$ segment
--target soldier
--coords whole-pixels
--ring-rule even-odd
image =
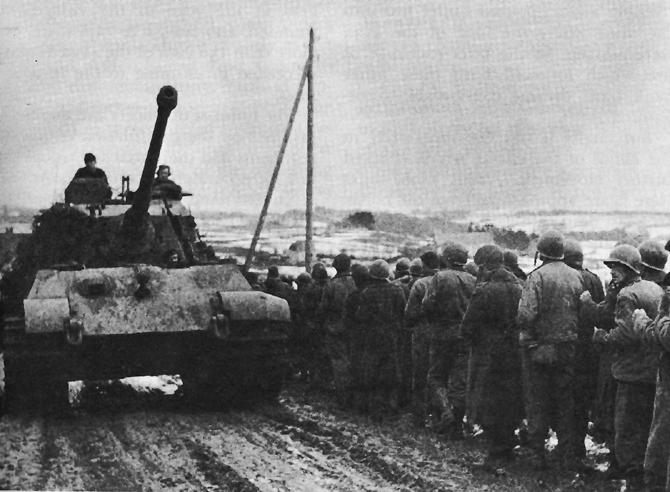
[[[152,184],[152,193],[159,196],[163,196],[167,198],[178,200],[182,199],[182,188],[169,178],[171,174],[170,167],[167,165],[159,165],[156,176]]]
[[[515,458],[513,451],[516,444],[515,431],[524,416],[521,364],[518,348],[518,332],[516,324],[517,311],[522,289],[520,281],[509,271],[503,267],[503,250],[494,244],[480,247],[473,260],[482,271],[461,325],[463,337],[470,345],[472,350],[468,383],[468,422],[481,425],[489,439],[488,460],[507,460]]]
[[[664,280],[666,275],[664,269],[668,259],[668,253],[664,248],[662,244],[656,241],[648,240],[641,243],[638,247],[641,256],[642,266],[642,270],[641,275],[642,279],[651,281],[657,284],[663,288],[666,286]]]
[[[553,416],[556,421],[556,431],[559,441],[557,450],[569,468],[574,468],[575,449],[573,384],[579,321],[579,297],[584,288],[580,274],[561,261],[564,256],[564,239],[562,234],[556,231],[548,231],[539,238],[536,248],[543,264],[531,273],[524,285],[517,318],[520,330],[519,341],[522,348],[522,361],[529,432],[529,443],[534,467],[539,470],[546,468],[544,451],[545,441]]]
[[[409,258],[405,257],[400,257],[396,262],[394,276],[394,280],[397,280],[401,278],[409,275],[410,262]]]
[[[336,397],[341,404],[346,405],[350,383],[349,378],[349,348],[350,344],[343,320],[346,297],[357,288],[349,270],[351,262],[350,257],[345,254],[339,254],[334,258],[333,266],[336,270],[336,274],[325,287],[319,307],[319,312],[324,321],[325,335],[324,333],[325,350],[330,360]]]
[[[638,246],[640,253],[643,267],[642,278],[656,283],[665,289],[658,315],[653,322],[642,309],[634,311],[636,334],[646,343],[653,347],[658,347],[662,352],[657,379],[653,415],[644,463],[644,481],[646,489],[650,492],[667,490],[666,486],[670,489],[670,482],[668,478],[668,463],[670,452],[670,387],[670,339],[668,330],[670,326],[670,293],[664,282],[665,274],[664,269],[669,255],[660,243],[653,241],[645,241]]]
[[[292,311],[292,333],[290,339],[289,351],[292,355],[296,377],[302,379],[306,379],[308,375],[308,355],[310,351],[310,338],[308,328],[308,324],[304,304],[304,298],[305,294],[310,288],[313,282],[312,276],[307,272],[302,272],[296,279],[297,290],[295,292],[295,302]]]
[[[73,178],[74,179],[79,179],[83,178],[92,179],[98,179],[103,181],[108,186],[108,180],[105,172],[101,169],[97,167],[97,160],[94,154],[90,153],[86,153],[84,159],[85,166],[77,170]]]
[[[423,299],[433,276],[437,273],[439,266],[439,257],[434,251],[428,251],[421,255],[420,260],[423,266],[423,277],[414,283],[411,289],[405,310],[405,326],[412,331],[412,373],[411,377],[412,401],[412,411],[416,424],[421,426],[425,425],[428,412],[427,378],[429,366],[429,349],[434,329],[424,315],[422,305]]]
[[[269,267],[266,279],[264,282],[265,290],[267,293],[286,300],[291,305],[294,303],[294,290],[285,282],[281,280],[278,267],[273,265]]]
[[[586,456],[585,441],[590,419],[590,411],[594,406],[597,394],[599,360],[598,355],[592,343],[592,337],[594,329],[594,323],[582,317],[579,324],[575,363],[575,380],[573,396],[575,407],[575,440],[578,456],[581,460]],[[564,262],[581,274],[584,286],[596,303],[604,301],[604,289],[600,278],[592,272],[583,268],[583,253],[581,245],[576,240],[566,239],[564,243]]]
[[[349,349],[351,384],[351,401],[352,405],[357,411],[364,412],[367,410],[365,394],[367,389],[365,386],[359,386],[360,380],[355,375],[360,373],[362,369],[362,347],[357,343],[361,337],[361,332],[365,327],[360,326],[356,318],[357,313],[361,302],[361,293],[368,286],[370,281],[369,270],[365,265],[359,264],[354,264],[351,268],[351,275],[355,283],[356,289],[348,295],[345,301],[344,316],[345,329],[348,334],[348,339],[350,343]]]
[[[615,451],[619,466],[629,488],[633,490],[642,486],[645,452],[653,414],[656,377],[658,366],[659,353],[657,349],[641,343],[635,334],[633,312],[637,309],[643,309],[649,318],[656,318],[663,290],[653,282],[641,279],[640,274],[642,265],[639,251],[633,246],[624,244],[614,248],[605,264],[611,269],[612,282],[621,286],[616,302],[615,313],[616,327],[608,332],[598,328],[594,333],[593,342],[613,348],[612,374],[617,383],[615,414]]]
[[[408,274],[396,278],[392,282],[402,288],[405,294],[406,298],[408,298],[412,285],[422,276],[423,264],[419,257],[410,262],[409,267]]]
[[[331,377],[329,367],[324,366],[323,361],[328,359],[325,353],[324,328],[323,314],[319,309],[325,290],[330,279],[324,263],[318,262],[313,265],[311,275],[314,280],[303,296],[303,311],[307,325],[308,339],[309,348],[306,359],[310,382],[313,387],[325,388],[328,384]]]
[[[357,358],[360,365],[355,372],[357,388],[363,391],[366,396],[363,405],[364,410],[376,417],[396,411],[398,406],[397,393],[400,376],[397,361],[397,334],[402,327],[405,305],[405,298],[402,289],[389,281],[390,267],[385,260],[376,260],[369,266],[370,284],[361,294],[360,303],[356,316],[359,328],[354,344],[360,352]]]
[[[447,269],[435,274],[431,280],[422,304],[425,313],[430,323],[438,326],[432,339],[429,352],[428,388],[440,410],[442,421],[437,425],[440,432],[443,427],[450,439],[463,439],[463,421],[466,410],[467,375],[469,354],[460,334],[460,325],[475,287],[476,278],[463,270],[468,258],[468,249],[460,243],[450,242],[445,245],[442,257]]]
[[[504,250],[504,256],[503,263],[505,268],[512,272],[517,278],[523,281],[527,280],[527,276],[525,273],[518,265],[518,257],[517,253],[512,250]]]

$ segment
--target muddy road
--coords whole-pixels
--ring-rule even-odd
[[[0,422],[0,488],[6,490],[103,490],[264,491],[411,491],[593,490],[620,490],[621,482],[604,482],[597,472],[574,476],[555,468],[541,474],[529,471],[523,448],[519,448],[519,458],[511,464],[500,467],[483,466],[485,444],[481,435],[458,442],[447,442],[425,430],[413,427],[408,416],[399,416],[380,423],[338,407],[328,395],[307,393],[297,384],[286,389],[278,404],[214,411],[184,402],[178,395],[101,393],[86,396],[80,404],[59,415],[6,416]],[[589,458],[594,468],[603,457],[593,453]]]

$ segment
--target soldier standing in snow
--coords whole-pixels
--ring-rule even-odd
[[[615,451],[620,468],[629,488],[633,490],[642,486],[645,454],[653,414],[656,378],[658,368],[659,352],[657,348],[643,344],[635,334],[633,312],[638,309],[643,309],[651,320],[656,317],[663,292],[659,286],[652,282],[640,279],[641,259],[639,251],[633,246],[624,244],[614,248],[605,264],[612,270],[612,282],[622,286],[616,300],[615,315],[616,327],[609,332],[599,329],[594,332],[594,343],[605,345],[613,349],[612,373],[617,383],[615,414]]]
[[[332,370],[333,381],[336,397],[341,404],[346,405],[348,389],[350,385],[349,378],[349,348],[350,344],[343,320],[346,297],[357,288],[349,270],[351,261],[347,254],[338,254],[333,261],[333,266],[336,270],[336,274],[325,287],[319,306],[319,312],[324,321],[324,336],[325,350],[329,358]]]
[[[594,323],[584,317],[580,317],[576,350],[574,390],[573,395],[575,407],[575,434],[576,451],[580,460],[586,457],[585,440],[590,419],[590,410],[594,407],[597,395],[599,359],[598,354],[592,343],[592,339],[594,328]],[[582,277],[585,289],[589,292],[594,302],[599,303],[604,300],[604,290],[602,282],[598,276],[583,267],[583,253],[581,245],[576,240],[568,239],[564,243],[564,262],[569,266],[579,272]]]
[[[551,424],[552,416],[555,416],[557,433],[559,441],[557,450],[569,468],[576,467],[575,456],[574,409],[573,390],[576,348],[579,322],[579,297],[584,288],[581,275],[561,261],[564,256],[564,236],[557,231],[548,231],[538,239],[537,250],[543,263],[530,274],[524,286],[517,318],[520,330],[519,341],[522,348],[522,358],[526,404],[529,428],[529,444],[533,453],[532,459],[535,469],[544,469],[546,465],[544,452],[545,440]]]
[[[518,331],[516,325],[516,317],[522,289],[520,281],[503,266],[503,250],[497,246],[489,245],[480,248],[473,259],[482,271],[462,322],[462,334],[472,349],[468,382],[468,423],[475,423],[482,426],[489,441],[488,460],[508,460],[514,458],[513,450],[516,445],[515,431],[524,416],[521,364],[518,348]]]
[[[306,359],[311,386],[323,388],[327,387],[331,377],[329,368],[324,366],[323,361],[328,359],[325,353],[324,328],[324,319],[319,307],[329,280],[326,268],[323,263],[318,262],[313,265],[311,274],[313,281],[303,296],[303,310],[307,324],[307,328],[309,348]]]
[[[467,308],[476,283],[476,278],[463,270],[468,258],[468,249],[460,243],[450,242],[444,246],[443,259],[447,268],[435,274],[432,278],[422,304],[425,313],[430,323],[438,325],[429,350],[428,388],[441,412],[441,421],[438,428],[443,426],[449,439],[463,439],[463,421],[466,410],[467,377],[469,353],[460,334],[460,325]]]
[[[398,409],[398,386],[400,379],[399,369],[397,361],[397,338],[402,326],[406,300],[402,289],[389,281],[390,267],[385,260],[376,260],[369,266],[370,284],[361,294],[360,305],[355,318],[360,328],[355,341],[360,350],[359,369],[355,375],[357,382],[356,386],[366,392],[366,400],[363,406],[366,411],[379,418]]]
[[[423,266],[423,277],[415,282],[412,286],[405,310],[405,326],[412,330],[412,373],[411,377],[412,395],[412,412],[416,423],[421,426],[425,425],[429,411],[428,407],[427,378],[429,367],[429,350],[435,325],[430,323],[425,317],[422,305],[423,299],[433,276],[437,273],[439,266],[439,257],[434,251],[428,251],[421,255],[420,260]]]
[[[350,344],[349,348],[350,370],[350,381],[351,403],[354,409],[361,412],[366,412],[365,386],[360,386],[360,378],[356,376],[362,372],[363,349],[359,341],[364,339],[364,329],[356,319],[357,313],[361,303],[361,296],[362,292],[369,284],[370,280],[369,271],[367,267],[361,264],[354,264],[351,268],[351,275],[355,283],[356,289],[348,295],[345,301],[344,314],[344,323]]]

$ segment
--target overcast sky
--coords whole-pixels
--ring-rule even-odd
[[[316,33],[315,92],[315,205],[338,208],[400,211],[450,209],[508,209],[641,210],[670,211],[670,14],[666,1],[579,0],[543,1],[457,0],[443,1],[232,1],[7,0],[0,3],[0,203],[45,207],[59,199],[86,152],[93,152],[115,188],[120,189],[122,175],[131,175],[131,188],[137,187],[156,115],[155,96],[162,85],[171,84],[179,91],[179,103],[169,119],[160,162],[172,166],[174,180],[195,195],[190,199],[194,210],[260,211],[306,60],[310,26]],[[304,208],[306,165],[306,90],[277,183],[270,211]]]

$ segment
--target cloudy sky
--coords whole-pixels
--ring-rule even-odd
[[[315,204],[342,209],[393,210],[481,209],[670,210],[668,191],[670,183],[670,8],[665,1],[581,0],[546,1],[504,0],[344,1],[170,0],[63,0],[55,2],[8,0],[0,3],[0,203],[44,207],[59,199],[86,152],[93,152],[115,188],[120,188],[122,175],[131,175],[131,188],[137,186],[155,119],[157,91],[166,83],[176,87],[180,100],[168,123],[160,161],[173,167],[173,179],[195,195],[190,199],[194,210],[260,211],[308,52],[309,28],[315,29]],[[276,211],[305,207],[306,95],[305,91],[270,209]]]

